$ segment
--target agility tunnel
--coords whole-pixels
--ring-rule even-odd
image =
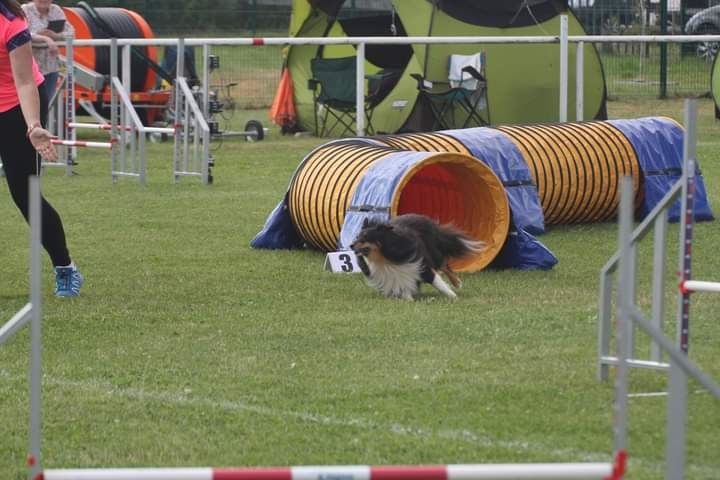
[[[310,245],[321,250],[335,250],[339,240],[344,246],[352,243],[354,235],[346,236],[359,228],[368,216],[386,218],[410,212],[424,214],[443,223],[452,223],[466,231],[474,238],[482,238],[488,245],[487,250],[476,256],[456,263],[452,266],[460,271],[480,270],[490,263],[504,245],[509,229],[509,208],[502,184],[490,168],[468,155],[446,152],[401,151],[394,149],[355,142],[336,142],[319,147],[305,159],[291,182],[288,197],[290,215],[300,234]]]
[[[620,178],[625,175],[632,176],[635,193],[639,190],[640,171],[632,145],[618,130],[603,122],[555,125],[507,126],[495,129],[481,128],[385,137],[379,140],[397,149],[431,151],[451,151],[470,155],[488,164],[501,179],[511,205],[515,225],[533,234],[543,234],[546,225],[589,222],[608,220],[614,215],[619,202],[618,189]]]
[[[682,174],[683,128],[671,118],[650,117],[641,119],[519,126],[487,127],[414,134],[391,135],[330,142],[317,148],[303,160],[293,176],[286,196],[269,217],[263,229],[250,244],[257,248],[294,248],[306,245],[325,251],[348,248],[361,228],[364,218],[371,217],[386,219],[402,213],[423,213],[442,222],[452,223],[491,246],[483,255],[456,267],[462,271],[476,271],[488,265],[526,269],[551,268],[557,261],[552,253],[532,235],[544,233],[546,224],[554,225],[605,221],[615,217],[619,203],[619,184],[623,176],[632,176],[638,219],[648,214]],[[701,172],[697,165],[695,189],[695,220],[713,220]],[[668,213],[671,221],[679,220],[679,205],[675,203]],[[472,167],[473,161],[483,166],[482,170]],[[509,208],[509,225],[505,218]]]

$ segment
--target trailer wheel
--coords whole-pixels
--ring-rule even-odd
[[[264,139],[265,134],[264,129],[260,121],[255,120],[251,120],[246,123],[244,130],[245,132],[247,141],[260,141]]]

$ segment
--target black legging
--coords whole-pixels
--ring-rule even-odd
[[[35,150],[26,135],[27,126],[21,111],[20,105],[10,110],[0,113],[0,156],[2,160],[3,168],[12,198],[25,218],[29,220],[29,176],[38,174],[39,168]],[[65,266],[71,263],[62,222],[57,211],[42,197],[42,244],[52,260],[54,266]],[[46,111],[46,101],[40,101],[43,107],[41,116],[45,125]]]

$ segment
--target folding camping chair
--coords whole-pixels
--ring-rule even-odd
[[[356,99],[356,56],[336,58],[315,58],[311,60],[311,69],[312,77],[308,83],[309,88],[313,91],[315,120],[315,134],[322,137],[332,132],[341,136],[346,134],[355,135]],[[401,74],[399,70],[383,70],[377,73],[365,76],[368,80],[368,93],[365,97],[364,106],[364,111],[366,118],[366,131],[370,134],[374,133],[372,122],[372,114],[375,108],[397,82]],[[334,130],[338,127],[342,129],[338,132]]]
[[[418,88],[422,97],[430,108],[433,116],[433,125],[432,130],[463,128],[486,125],[490,124],[490,115],[487,97],[487,82],[485,76],[485,55],[483,51],[472,55],[464,55],[454,54],[449,56],[448,81],[430,81],[416,73],[412,75],[418,82]]]

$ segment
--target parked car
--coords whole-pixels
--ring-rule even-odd
[[[720,35],[720,5],[716,5],[700,11],[693,15],[687,22],[685,26],[685,33],[691,35],[701,35],[716,34]],[[696,47],[696,51],[699,56],[707,61],[712,61],[717,54],[720,47],[720,42],[699,42]]]

